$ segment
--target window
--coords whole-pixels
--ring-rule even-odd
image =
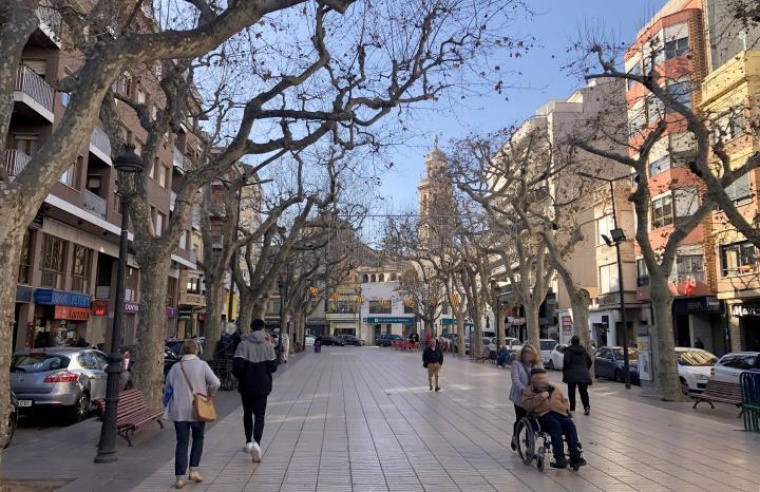
[[[187,293],[196,294],[200,294],[201,288],[201,282],[199,277],[188,277],[188,280],[186,289]]]
[[[389,314],[392,312],[391,308],[391,304],[390,300],[380,299],[381,300],[369,301],[369,313],[374,314]]]
[[[442,315],[450,315],[451,313],[451,307],[449,303],[448,302],[444,302],[442,308]]]
[[[670,169],[670,155],[666,155],[649,163],[651,177],[652,177],[657,175],[666,170]]]
[[[674,58],[687,56],[689,52],[689,37],[682,37],[684,38],[675,39],[670,41],[666,41],[664,48],[665,55],[665,59],[669,60]]]
[[[632,66],[630,70],[628,70],[627,74],[629,75],[636,76],[640,76],[641,74],[641,67],[640,62],[639,64],[637,60],[637,63]],[[631,89],[637,82],[630,79],[627,79],[626,83],[627,87],[627,90],[631,90]]]
[[[736,108],[721,115],[714,121],[713,138],[715,142],[724,142],[732,140],[740,136],[744,133],[744,114],[742,108]]]
[[[744,242],[721,246],[720,251],[721,269],[723,277],[735,276],[753,272],[755,270],[756,258],[756,253],[754,245],[746,241]]]
[[[362,283],[368,283],[369,281],[369,276],[367,274],[363,274],[365,275],[362,275]]]
[[[59,289],[63,288],[63,279],[66,260],[66,241],[53,236],[44,235],[42,250],[42,260],[40,264],[40,269],[42,273],[41,286],[55,289]]]
[[[83,167],[83,156],[78,156],[75,164],[61,174],[59,181],[64,184],[74,189],[79,190],[80,188],[82,171]]]
[[[685,81],[669,83],[666,88],[668,94],[677,101],[690,109],[692,105],[692,89],[690,80]],[[673,107],[668,107],[668,112],[674,112]]]
[[[662,118],[665,114],[664,108],[664,104],[659,98],[651,94],[646,97],[647,109],[647,121],[651,123],[655,122]]]
[[[614,220],[611,214],[600,218],[596,222],[597,226],[596,243],[597,246],[606,246],[606,242],[602,239],[602,234],[609,236],[610,231],[614,229]]]
[[[648,270],[644,259],[636,259],[637,279],[637,287],[649,286],[649,279]]]
[[[396,281],[398,280],[398,277],[396,273],[391,273],[390,280],[395,282]]]
[[[183,229],[180,239],[179,243],[179,247],[186,250],[187,249],[188,237],[188,231]]]
[[[600,292],[602,293],[619,292],[619,278],[617,264],[611,264],[599,267],[600,283]]]
[[[88,292],[92,261],[92,250],[81,245],[75,244],[73,249],[72,274],[72,290],[79,292]]]
[[[162,165],[159,168],[158,182],[161,187],[167,188],[168,181],[167,177],[168,173],[168,169],[166,166]]]
[[[673,192],[675,204],[675,216],[676,224],[682,223],[684,219],[686,219],[695,213],[699,206],[699,197],[695,187],[687,187],[676,190]]]
[[[416,312],[416,304],[413,299],[407,299],[403,301],[404,309],[404,313],[407,314],[415,314]]]
[[[671,194],[668,194],[662,197],[652,200],[651,215],[652,228],[661,228],[673,224],[673,207]]]
[[[378,277],[379,282],[384,282],[385,280],[385,276],[382,272],[380,275],[379,273],[379,279]]]
[[[33,244],[32,232],[28,228],[25,233],[20,256],[18,283],[25,284],[31,284],[32,278]]]
[[[674,270],[671,274],[669,280],[671,282],[675,282],[682,281],[693,278],[696,281],[704,281],[704,255],[679,255],[674,266]]]
[[[370,280],[373,284],[374,283],[377,281],[377,278],[375,274],[372,274],[370,278]]]
[[[745,174],[736,179],[732,184],[726,187],[725,191],[729,198],[733,201],[734,205],[745,205],[751,201],[752,193],[749,173],[745,173]]]
[[[145,104],[146,100],[146,95],[142,88],[138,88],[137,93],[137,103],[140,104]]]
[[[155,234],[160,237],[164,231],[164,227],[166,222],[166,215],[160,212],[156,212],[155,219]]]
[[[158,157],[154,157],[153,165],[152,165],[150,170],[149,175],[150,178],[155,180],[160,166],[160,162]]]

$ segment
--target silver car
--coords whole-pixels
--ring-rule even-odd
[[[66,412],[72,421],[82,421],[92,409],[92,401],[105,397],[107,382],[106,369],[108,362],[105,354],[97,350],[85,348],[51,347],[19,351],[14,354],[11,361],[11,390],[16,394],[19,410],[38,409],[59,409]]]

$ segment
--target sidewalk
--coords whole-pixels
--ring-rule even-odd
[[[278,376],[270,401],[263,445],[264,461],[256,465],[240,450],[244,442],[239,404],[208,430],[201,469],[207,481],[201,484],[187,484],[186,491],[435,491],[663,491],[760,491],[760,435],[741,432],[742,420],[705,417],[709,410],[694,411],[688,405],[654,404],[648,400],[620,393],[619,384],[595,384],[591,391],[592,416],[575,418],[590,466],[577,473],[553,470],[542,473],[524,465],[509,449],[513,409],[507,398],[509,371],[447,357],[439,394],[429,392],[419,353],[406,353],[371,347],[324,347],[322,354],[309,353]],[[120,462],[109,472],[122,477],[95,488],[99,480],[82,476],[62,490],[168,491],[173,483],[173,431],[166,430],[144,440],[139,435],[134,448],[120,448]],[[48,479],[56,454],[71,462],[62,448],[39,450],[36,456],[14,456],[9,448],[1,470],[5,477],[19,463]],[[79,471],[105,478],[109,471],[93,464],[94,441],[86,463],[78,465]],[[133,464],[136,455],[150,455],[151,465],[141,469]],[[131,481],[119,470],[125,466],[130,468]],[[21,447],[13,453],[26,454]]]

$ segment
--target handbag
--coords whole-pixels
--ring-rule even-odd
[[[182,362],[180,362],[180,368],[193,395],[193,413],[196,420],[203,422],[212,422],[216,420],[217,416],[213,401],[213,397],[200,393],[196,393],[193,388],[189,378],[184,369]]]

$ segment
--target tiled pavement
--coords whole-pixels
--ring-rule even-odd
[[[277,372],[264,442],[264,462],[256,466],[241,452],[242,428],[238,397],[232,393],[221,393],[218,400],[222,419],[209,427],[202,467],[207,482],[189,485],[185,490],[329,491],[418,490],[448,491],[511,490],[608,490],[739,490],[760,491],[760,435],[743,433],[734,408],[723,404],[712,410],[706,405],[694,412],[689,404],[662,403],[638,397],[636,388],[626,393],[619,384],[601,383],[592,386],[592,417],[577,416],[576,420],[590,465],[577,473],[551,470],[544,474],[523,465],[507,448],[513,412],[507,399],[508,371],[447,357],[443,373],[443,391],[438,394],[428,392],[419,353],[398,353],[386,348],[325,348],[322,354],[303,354]],[[128,448],[119,440],[119,462],[106,465],[92,465],[100,423],[91,419],[78,425],[25,436],[3,453],[0,465],[0,490],[15,490],[6,480],[23,478],[68,483],[60,491],[167,491],[173,482],[173,431],[149,427],[138,433],[134,448]]]
[[[429,393],[419,353],[400,353],[385,348],[325,348],[321,354],[309,354],[277,379],[270,401],[263,445],[264,462],[255,465],[240,449],[243,443],[240,408],[208,430],[202,468],[206,481],[185,487],[190,491],[421,491],[625,491],[760,490],[760,435],[744,433],[739,419],[708,417],[709,407],[694,411],[689,404],[654,404],[644,399],[621,395],[620,385],[603,383],[592,386],[592,415],[575,417],[590,466],[575,472],[551,470],[543,473],[522,464],[509,448],[513,410],[507,398],[508,371],[449,357],[443,367],[442,393]],[[165,464],[132,490],[165,492],[173,483],[173,457],[164,456]],[[174,439],[172,433],[166,432],[166,440]]]

